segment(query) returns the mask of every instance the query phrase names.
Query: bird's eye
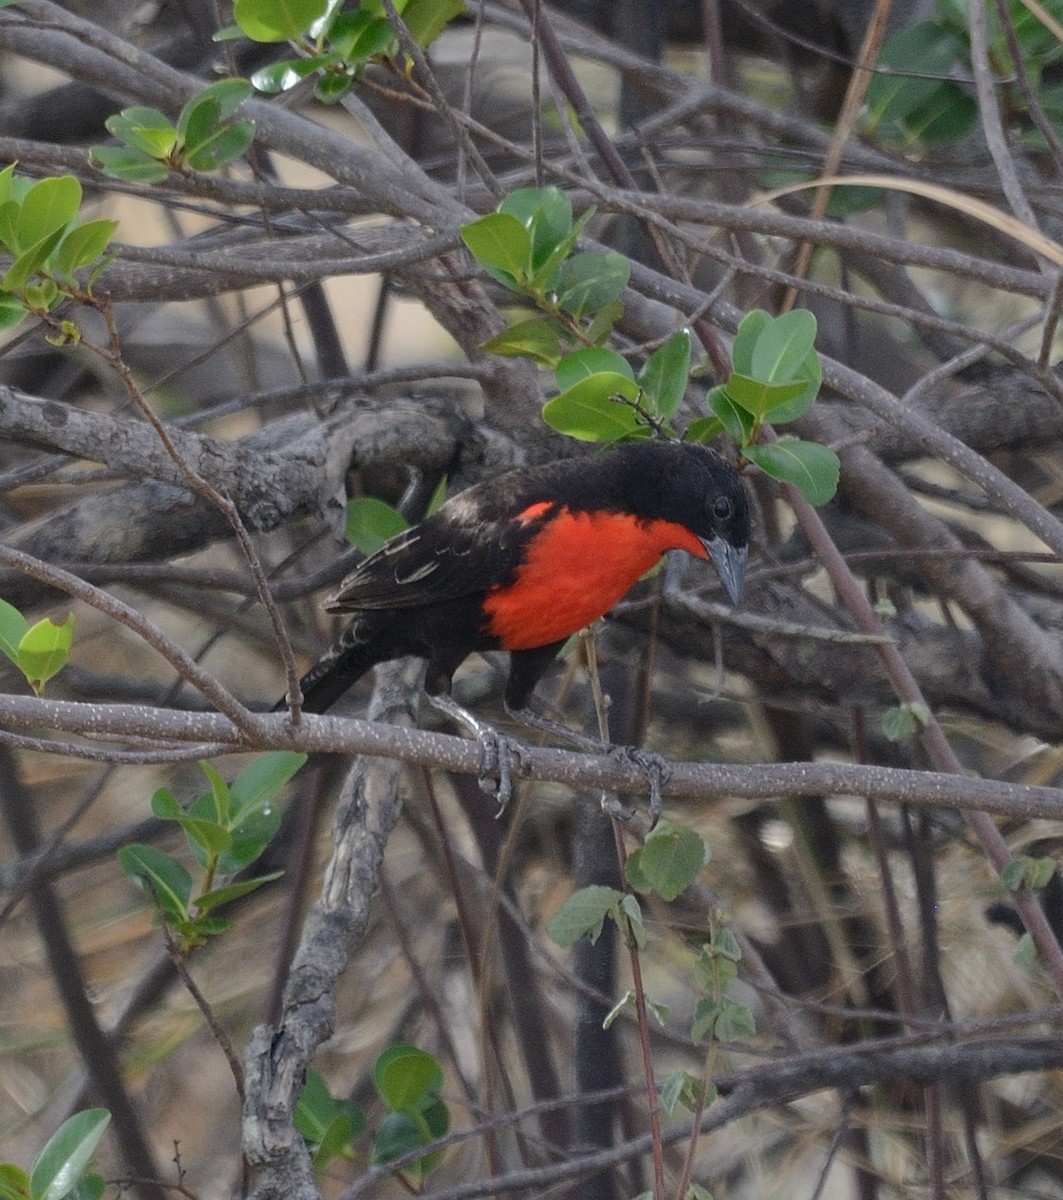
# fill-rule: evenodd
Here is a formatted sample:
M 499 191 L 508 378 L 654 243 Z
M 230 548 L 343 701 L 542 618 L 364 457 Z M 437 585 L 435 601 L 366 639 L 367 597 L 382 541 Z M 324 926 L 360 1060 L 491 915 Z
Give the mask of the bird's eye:
M 732 501 L 727 496 L 718 496 L 713 503 L 712 509 L 713 517 L 720 522 L 724 522 L 728 520 L 733 516 L 734 508 Z

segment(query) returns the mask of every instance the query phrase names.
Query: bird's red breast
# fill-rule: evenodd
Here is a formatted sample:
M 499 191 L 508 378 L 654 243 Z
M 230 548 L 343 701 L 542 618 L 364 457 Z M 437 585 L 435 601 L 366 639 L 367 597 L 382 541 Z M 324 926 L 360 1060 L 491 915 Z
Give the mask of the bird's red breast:
M 670 549 L 682 549 L 702 559 L 708 555 L 700 539 L 682 525 L 661 519 L 645 520 L 615 511 L 586 512 L 561 508 L 547 516 L 543 524 L 527 544 L 513 582 L 490 590 L 484 602 L 485 628 L 507 650 L 531 649 L 565 639 L 606 613 Z M 537 503 L 518 515 L 521 521 L 534 521 L 552 506 Z

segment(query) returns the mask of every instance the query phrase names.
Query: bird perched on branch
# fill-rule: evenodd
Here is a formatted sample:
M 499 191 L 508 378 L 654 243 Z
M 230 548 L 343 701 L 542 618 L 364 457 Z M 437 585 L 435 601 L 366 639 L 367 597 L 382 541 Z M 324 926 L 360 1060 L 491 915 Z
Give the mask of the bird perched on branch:
M 356 567 L 325 606 L 328 611 L 353 615 L 340 639 L 301 681 L 305 711 L 322 713 L 375 664 L 410 655 L 427 659 L 425 690 L 434 704 L 481 735 L 483 727 L 449 697 L 453 673 L 470 653 L 505 649 L 511 658 L 504 698 L 507 709 L 519 713 L 566 639 L 607 612 L 668 550 L 681 549 L 701 559 L 710 559 L 731 602 L 737 606 L 741 596 L 750 522 L 746 497 L 736 472 L 716 451 L 700 445 L 660 441 L 626 443 L 606 453 L 513 470 L 456 494 L 427 519 L 394 537 Z

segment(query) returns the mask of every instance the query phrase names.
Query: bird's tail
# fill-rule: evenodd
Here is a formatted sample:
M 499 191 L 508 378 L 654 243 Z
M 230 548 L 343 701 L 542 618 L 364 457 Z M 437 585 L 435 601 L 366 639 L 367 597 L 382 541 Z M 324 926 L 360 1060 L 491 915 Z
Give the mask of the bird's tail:
M 395 652 L 387 638 L 379 636 L 385 632 L 375 614 L 362 614 L 346 627 L 340 637 L 300 680 L 304 712 L 323 714 L 359 679 L 378 663 L 394 656 Z M 282 698 L 274 707 L 274 712 L 285 708 L 286 700 Z

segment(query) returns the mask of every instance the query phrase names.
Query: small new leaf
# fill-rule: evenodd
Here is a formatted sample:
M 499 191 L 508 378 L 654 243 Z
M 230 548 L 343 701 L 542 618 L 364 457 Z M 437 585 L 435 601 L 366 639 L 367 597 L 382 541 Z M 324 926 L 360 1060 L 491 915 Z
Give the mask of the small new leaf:
M 881 727 L 888 740 L 898 743 L 906 740 L 920 733 L 929 723 L 930 713 L 926 705 L 920 702 L 907 702 L 886 710 L 881 719 Z
M 31 626 L 24 635 L 18 647 L 17 665 L 38 694 L 43 690 L 44 684 L 66 664 L 72 643 L 75 621 L 74 613 L 70 613 L 62 624 L 58 624 L 47 618 Z

